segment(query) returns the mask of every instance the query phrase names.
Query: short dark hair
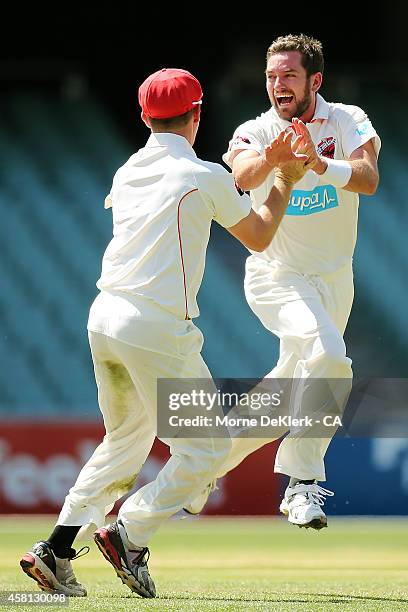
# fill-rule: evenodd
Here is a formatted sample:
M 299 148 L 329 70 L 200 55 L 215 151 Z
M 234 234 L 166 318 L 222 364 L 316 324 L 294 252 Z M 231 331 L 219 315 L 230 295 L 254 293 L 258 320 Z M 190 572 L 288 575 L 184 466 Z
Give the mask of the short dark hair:
M 267 61 L 271 55 L 282 52 L 293 51 L 297 51 L 302 55 L 301 64 L 305 69 L 308 77 L 318 72 L 324 73 L 324 61 L 322 43 L 318 40 L 304 34 L 287 34 L 289 35 L 281 36 L 274 40 L 267 50 Z
M 181 115 L 175 117 L 162 119 L 156 119 L 149 117 L 149 121 L 152 129 L 162 130 L 168 129 L 175 128 L 186 125 L 189 121 L 194 112 L 194 108 Z

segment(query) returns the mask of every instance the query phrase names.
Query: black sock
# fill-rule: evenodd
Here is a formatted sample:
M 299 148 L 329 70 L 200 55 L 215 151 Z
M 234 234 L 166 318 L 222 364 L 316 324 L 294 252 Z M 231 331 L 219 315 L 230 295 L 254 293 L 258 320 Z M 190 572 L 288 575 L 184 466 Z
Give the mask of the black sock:
M 55 555 L 60 558 L 69 558 L 72 545 L 81 527 L 82 526 L 70 526 L 56 525 L 51 535 L 47 540 Z
M 304 484 L 309 485 L 314 484 L 317 482 L 313 479 L 314 480 L 301 480 L 294 477 L 291 477 L 290 479 L 289 486 L 293 487 L 294 486 L 297 484 Z

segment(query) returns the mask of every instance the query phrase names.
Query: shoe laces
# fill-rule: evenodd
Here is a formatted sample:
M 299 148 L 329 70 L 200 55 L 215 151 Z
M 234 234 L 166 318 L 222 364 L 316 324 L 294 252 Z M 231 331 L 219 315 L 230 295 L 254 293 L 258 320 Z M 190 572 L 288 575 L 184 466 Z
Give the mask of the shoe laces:
M 317 505 L 323 506 L 326 500 L 326 497 L 334 496 L 334 492 L 327 489 L 315 483 L 310 485 L 302 484 L 298 484 L 293 487 L 293 496 L 298 495 L 304 495 L 308 499 Z
M 128 549 L 127 554 L 133 556 L 128 561 L 133 565 L 137 564 L 147 566 L 150 557 L 150 553 L 149 548 L 145 547 L 140 550 Z
M 86 555 L 87 554 L 90 552 L 90 547 L 88 546 L 83 546 L 77 553 L 73 548 L 72 551 L 74 554 L 68 558 L 71 560 L 74 560 Z
M 127 562 L 133 566 L 137 564 L 142 565 L 146 565 L 150 557 L 150 552 L 148 547 L 143 547 L 131 548 L 136 545 L 131 543 L 129 539 L 125 528 L 121 520 L 119 519 L 116 524 L 116 528 L 125 550 Z
M 59 581 L 63 584 L 68 585 L 79 585 L 75 575 L 71 564 L 71 560 L 77 559 L 87 554 L 90 550 L 90 546 L 84 546 L 77 552 L 73 549 L 71 549 L 70 554 L 68 558 L 63 559 L 56 557 L 56 567 L 57 577 Z
M 311 486 L 314 488 L 309 493 L 310 497 L 312 498 L 313 502 L 321 506 L 323 506 L 326 500 L 326 497 L 329 497 L 334 496 L 334 492 L 320 486 L 320 485 L 316 484 Z

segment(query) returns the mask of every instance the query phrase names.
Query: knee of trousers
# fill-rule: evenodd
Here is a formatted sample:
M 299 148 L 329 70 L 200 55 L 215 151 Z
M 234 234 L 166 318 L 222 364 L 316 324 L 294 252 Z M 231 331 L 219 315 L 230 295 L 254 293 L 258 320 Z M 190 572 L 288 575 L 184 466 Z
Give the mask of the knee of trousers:
M 342 338 L 337 338 L 333 337 L 326 343 L 321 342 L 318 348 L 310 358 L 306 360 L 308 367 L 315 370 L 318 369 L 322 377 L 331 378 L 352 377 L 351 359 L 347 357 L 345 344 Z
M 230 438 L 212 438 L 214 439 L 202 440 L 200 438 L 200 443 L 196 445 L 191 445 L 190 450 L 184 453 L 188 456 L 188 463 L 193 473 L 197 475 L 197 478 L 204 478 L 210 480 L 214 477 L 214 475 L 225 462 L 231 450 L 232 444 Z

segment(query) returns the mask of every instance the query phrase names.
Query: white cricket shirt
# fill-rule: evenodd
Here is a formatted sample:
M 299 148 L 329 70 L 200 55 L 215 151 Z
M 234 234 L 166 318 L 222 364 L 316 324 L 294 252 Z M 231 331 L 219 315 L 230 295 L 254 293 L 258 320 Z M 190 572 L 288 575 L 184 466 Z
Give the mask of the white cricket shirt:
M 115 174 L 110 196 L 112 202 L 113 238 L 106 249 L 102 262 L 102 274 L 96 285 L 102 292 L 90 310 L 88 329 L 109 335 L 132 344 L 146 346 L 146 340 L 138 341 L 139 330 L 132 324 L 137 320 L 143 321 L 143 330 L 148 330 L 148 322 L 163 322 L 169 324 L 168 335 L 173 336 L 175 332 L 171 323 L 174 319 L 183 321 L 199 316 L 199 311 L 196 299 L 204 273 L 206 251 L 213 219 L 226 228 L 234 225 L 250 213 L 251 199 L 237 190 L 232 174 L 220 165 L 198 159 L 193 149 L 184 137 L 169 133 L 155 133 L 150 136 L 146 146 L 133 155 Z M 151 324 L 149 333 L 154 336 L 150 343 L 162 342 L 157 326 Z
M 303 273 L 332 273 L 351 260 L 356 243 L 359 199 L 358 194 L 326 184 L 323 177 L 310 170 L 294 187 L 285 215 L 270 245 L 263 253 L 255 256 L 290 266 Z M 314 117 L 307 126 L 319 154 L 334 159 L 344 160 L 349 158 L 352 152 L 372 138 L 378 156 L 381 142 L 365 112 L 359 107 L 335 103 L 328 103 L 318 94 Z M 223 160 L 231 166 L 231 152 L 244 149 L 254 150 L 261 154 L 265 147 L 291 122 L 281 119 L 273 107 L 255 119 L 247 121 L 236 129 Z M 250 193 L 255 211 L 265 201 L 274 182 L 273 170 L 264 183 Z

